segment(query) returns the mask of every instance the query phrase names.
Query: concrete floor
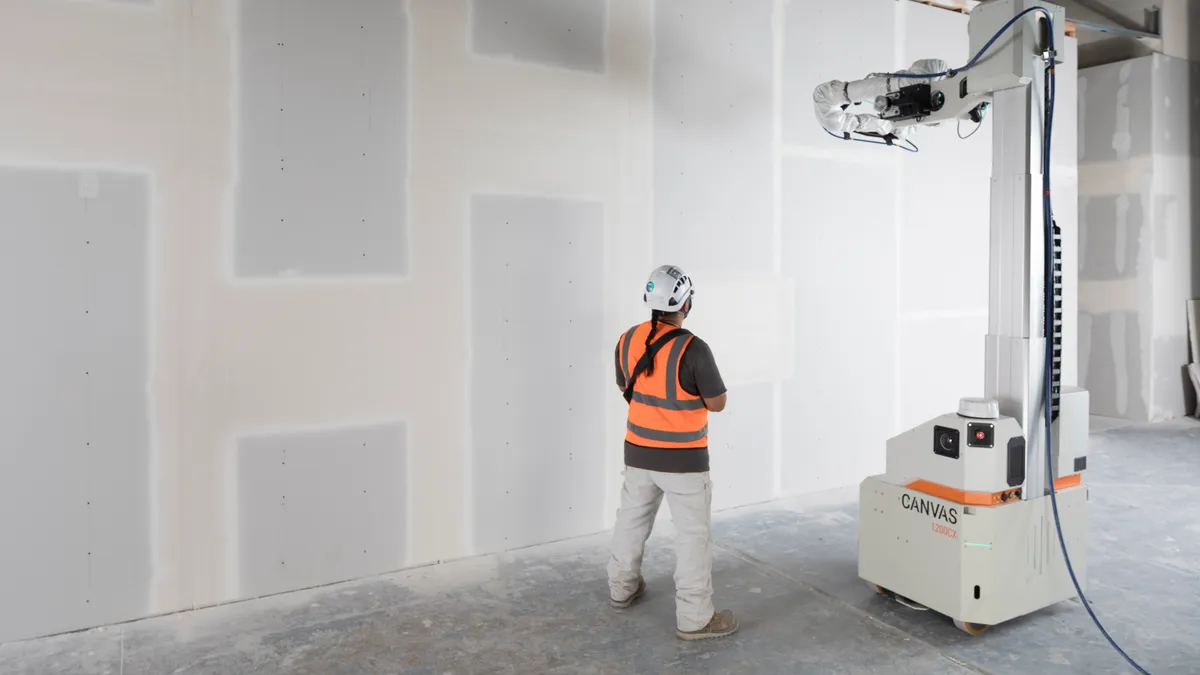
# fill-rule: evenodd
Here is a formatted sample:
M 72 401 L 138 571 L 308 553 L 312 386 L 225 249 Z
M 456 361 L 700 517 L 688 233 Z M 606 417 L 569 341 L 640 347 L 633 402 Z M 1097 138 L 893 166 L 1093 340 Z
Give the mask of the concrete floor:
M 683 643 L 674 638 L 670 528 L 664 527 L 651 539 L 646 566 L 649 593 L 639 605 L 620 613 L 607 607 L 604 576 L 607 536 L 601 535 L 509 553 L 411 570 L 393 575 L 62 636 L 0 646 L 0 673 L 129 675 L 183 673 L 397 674 L 490 673 L 879 673 L 925 675 L 959 673 L 1036 674 L 1132 672 L 1102 638 L 1079 603 L 1071 601 L 993 629 L 981 638 L 968 638 L 943 617 L 915 611 L 873 594 L 856 576 L 856 490 L 850 489 L 801 500 L 783 501 L 716 514 L 714 537 L 718 547 L 714 568 L 717 603 L 740 613 L 743 627 L 735 637 L 704 643 Z M 1089 453 L 1090 515 L 1089 599 L 1113 636 L 1154 675 L 1200 673 L 1200 423 L 1185 421 L 1152 427 L 1095 424 Z

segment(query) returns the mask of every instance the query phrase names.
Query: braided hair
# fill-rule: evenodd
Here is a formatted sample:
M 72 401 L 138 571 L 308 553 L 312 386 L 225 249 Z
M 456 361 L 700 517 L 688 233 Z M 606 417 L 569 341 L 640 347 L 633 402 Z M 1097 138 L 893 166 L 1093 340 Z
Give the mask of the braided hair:
M 660 318 L 668 313 L 658 310 L 652 310 L 651 325 L 650 330 L 647 334 L 645 341 L 645 350 L 648 352 L 656 333 Z M 650 359 L 643 373 L 648 376 L 652 375 L 654 371 L 655 359 Z

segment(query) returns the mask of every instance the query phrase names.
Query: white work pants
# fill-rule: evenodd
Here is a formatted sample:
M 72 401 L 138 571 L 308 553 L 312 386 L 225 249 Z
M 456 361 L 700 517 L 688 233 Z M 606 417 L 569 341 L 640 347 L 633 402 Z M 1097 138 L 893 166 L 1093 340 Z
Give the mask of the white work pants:
M 634 593 L 639 583 L 645 543 L 651 532 L 653 524 L 664 494 L 677 532 L 675 543 L 676 562 L 675 575 L 677 628 L 682 631 L 696 631 L 706 626 L 713 616 L 711 568 L 712 555 L 710 544 L 711 483 L 708 472 L 679 474 L 649 471 L 626 466 L 620 507 L 617 516 L 608 571 L 611 597 L 622 601 Z

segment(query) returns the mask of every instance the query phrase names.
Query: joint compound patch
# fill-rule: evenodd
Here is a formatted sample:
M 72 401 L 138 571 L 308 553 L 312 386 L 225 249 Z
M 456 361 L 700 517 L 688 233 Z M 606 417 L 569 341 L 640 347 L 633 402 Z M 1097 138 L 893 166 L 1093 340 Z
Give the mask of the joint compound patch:
M 1126 62 L 1121 68 L 1119 73 L 1120 85 L 1117 92 L 1117 101 L 1116 128 L 1113 135 L 1112 146 L 1121 160 L 1129 157 L 1132 144 L 1132 136 L 1130 132 L 1129 84 L 1128 85 L 1129 76 L 1132 70 L 1132 64 Z

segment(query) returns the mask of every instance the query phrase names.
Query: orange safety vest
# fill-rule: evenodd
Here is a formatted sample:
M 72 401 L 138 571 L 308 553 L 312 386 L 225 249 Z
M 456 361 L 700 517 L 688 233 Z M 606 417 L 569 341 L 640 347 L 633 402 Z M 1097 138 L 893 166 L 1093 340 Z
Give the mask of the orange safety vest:
M 682 355 L 693 336 L 685 333 L 676 337 L 660 348 L 655 357 L 653 374 L 640 373 L 634 385 L 628 411 L 626 442 L 645 447 L 676 449 L 701 448 L 707 447 L 708 411 L 701 397 L 688 394 L 679 384 L 679 367 Z M 632 328 L 622 336 L 619 344 L 622 372 L 627 383 L 637 364 L 646 350 L 646 338 L 650 331 L 651 322 L 645 322 Z M 660 322 L 651 343 L 660 336 L 677 327 Z

